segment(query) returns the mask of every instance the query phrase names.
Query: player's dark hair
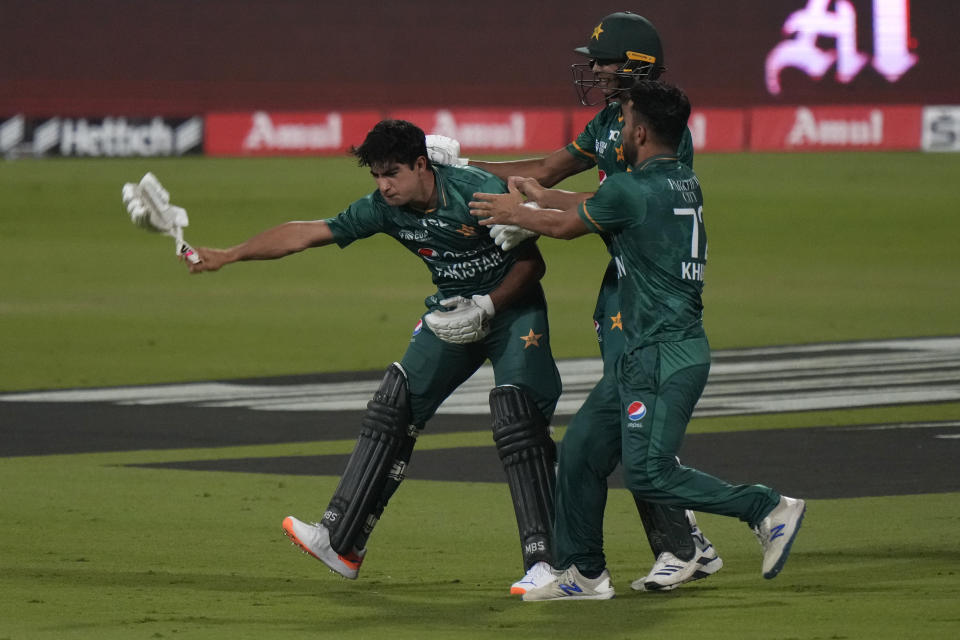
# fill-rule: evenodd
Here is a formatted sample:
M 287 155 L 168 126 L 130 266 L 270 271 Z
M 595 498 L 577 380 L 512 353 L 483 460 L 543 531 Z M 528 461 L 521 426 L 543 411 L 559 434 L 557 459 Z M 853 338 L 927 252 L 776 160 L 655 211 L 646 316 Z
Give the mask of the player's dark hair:
M 681 89 L 659 80 L 639 80 L 630 90 L 629 94 L 635 119 L 644 124 L 655 139 L 674 148 L 678 148 L 683 137 L 691 110 L 689 99 Z
M 431 166 L 427 152 L 424 131 L 408 121 L 391 119 L 379 121 L 367 135 L 363 143 L 350 149 L 351 154 L 357 157 L 359 166 L 370 166 L 397 163 L 405 164 L 412 169 L 418 158 L 422 156 L 427 158 L 427 165 Z

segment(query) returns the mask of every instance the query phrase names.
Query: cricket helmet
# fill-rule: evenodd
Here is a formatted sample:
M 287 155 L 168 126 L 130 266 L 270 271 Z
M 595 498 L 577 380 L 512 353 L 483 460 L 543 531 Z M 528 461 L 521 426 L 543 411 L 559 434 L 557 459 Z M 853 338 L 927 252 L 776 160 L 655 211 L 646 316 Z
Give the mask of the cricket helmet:
M 628 90 L 638 78 L 657 79 L 665 70 L 662 42 L 656 29 L 650 21 L 639 15 L 629 12 L 616 12 L 605 17 L 594 27 L 586 46 L 578 47 L 574 51 L 590 58 L 590 62 L 572 65 L 574 80 L 582 103 L 586 105 L 597 104 L 587 100 L 591 90 L 603 84 L 593 73 L 593 62 L 604 65 L 616 62 L 620 65 L 613 75 L 617 78 L 619 91 Z M 607 86 L 607 100 L 615 97 Z

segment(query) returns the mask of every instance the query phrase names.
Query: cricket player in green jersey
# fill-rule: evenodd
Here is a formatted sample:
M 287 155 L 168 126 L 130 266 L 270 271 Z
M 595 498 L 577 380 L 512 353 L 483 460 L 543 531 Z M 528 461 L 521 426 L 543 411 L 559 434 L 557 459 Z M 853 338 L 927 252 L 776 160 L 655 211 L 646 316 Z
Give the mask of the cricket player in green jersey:
M 550 346 L 546 304 L 539 281 L 545 269 L 541 255 L 532 242 L 512 251 L 502 251 L 468 210 L 467 201 L 478 190 L 504 193 L 504 181 L 476 168 L 433 166 L 427 156 L 424 132 L 409 122 L 389 120 L 378 123 L 354 152 L 363 166 L 369 167 L 379 189 L 353 203 L 334 218 L 303 222 L 290 222 L 265 231 L 227 250 L 197 248 L 200 263 L 188 265 L 192 273 L 215 271 L 232 262 L 280 258 L 305 249 L 333 244 L 345 247 L 355 241 L 382 232 L 395 238 L 426 264 L 437 290 L 425 300 L 427 312 L 416 326 L 403 358 L 389 367 L 362 420 L 361 433 L 338 486 L 320 522 L 312 525 L 287 516 L 282 529 L 296 544 L 344 577 L 355 579 L 365 555 L 367 539 L 393 493 L 402 480 L 418 434 L 448 396 L 489 358 L 497 381 L 490 395 L 494 439 L 511 489 L 519 529 L 524 570 L 551 560 L 556 449 L 548 428 L 562 387 Z
M 603 553 L 602 522 L 607 490 L 606 479 L 619 462 L 623 467 L 626 487 L 651 502 L 740 518 L 756 531 L 763 549 L 763 577 L 774 578 L 782 569 L 805 513 L 805 501 L 782 496 L 764 485 L 734 485 L 679 463 L 677 457 L 690 417 L 706 383 L 710 365 L 710 350 L 702 323 L 702 293 L 707 255 L 707 241 L 700 184 L 692 169 L 680 162 L 677 152 L 690 111 L 689 101 L 680 89 L 655 81 L 643 80 L 632 86 L 624 111 L 623 145 L 630 170 L 609 177 L 591 198 L 570 209 L 537 212 L 520 204 L 525 188 L 534 181 L 513 180 L 508 194 L 477 194 L 470 210 L 487 224 L 515 224 L 548 236 L 571 239 L 591 232 L 608 235 L 618 273 L 626 345 L 612 374 L 605 373 L 569 426 L 562 444 L 558 466 L 555 580 L 523 594 L 524 600 L 605 599 L 615 596 Z M 611 429 L 608 422 L 590 420 L 612 404 L 619 413 L 618 429 Z M 581 452 L 571 458 L 567 451 Z
M 468 162 L 507 180 L 512 176 L 530 177 L 548 188 L 568 177 L 597 166 L 600 185 L 610 176 L 626 172 L 629 167 L 622 139 L 624 118 L 619 96 L 639 78 L 657 79 L 665 70 L 662 42 L 655 27 L 644 17 L 628 12 L 619 12 L 604 17 L 590 32 L 587 45 L 574 50 L 590 61 L 573 65 L 574 81 L 582 105 L 592 106 L 602 102 L 604 106 L 571 143 L 545 157 L 509 162 Z M 692 512 L 650 502 L 633 494 L 655 561 L 650 570 L 630 584 L 636 590 L 671 590 L 687 582 L 707 577 L 717 572 L 724 565 L 716 550 L 700 529 Z M 610 372 L 624 348 L 624 335 L 616 265 L 611 257 L 602 280 L 593 318 L 605 371 Z M 549 208 L 567 210 L 594 194 L 544 189 L 530 198 Z M 466 163 L 459 155 L 459 143 L 443 136 L 428 136 L 428 150 L 437 162 L 452 164 Z M 491 232 L 498 244 L 507 250 L 536 234 L 515 226 L 494 225 Z M 680 161 L 692 169 L 694 152 L 690 131 L 686 126 L 677 152 Z M 552 578 L 544 567 L 535 567 L 522 583 L 534 586 Z M 615 425 L 620 424 L 616 412 L 593 416 L 593 420 L 608 420 Z M 601 234 L 609 249 L 609 238 Z

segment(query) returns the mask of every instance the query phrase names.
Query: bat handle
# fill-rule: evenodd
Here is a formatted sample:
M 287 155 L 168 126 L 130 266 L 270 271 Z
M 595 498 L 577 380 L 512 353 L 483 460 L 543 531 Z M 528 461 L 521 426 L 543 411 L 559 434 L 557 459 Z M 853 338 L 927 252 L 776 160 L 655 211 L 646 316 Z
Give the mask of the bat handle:
M 201 262 L 200 258 L 192 246 L 181 240 L 178 244 L 178 255 L 182 256 L 192 264 L 197 264 Z
M 192 246 L 183 239 L 182 227 L 176 227 L 168 233 L 175 239 L 177 255 L 184 258 L 192 264 L 198 264 L 202 261 L 199 256 Z

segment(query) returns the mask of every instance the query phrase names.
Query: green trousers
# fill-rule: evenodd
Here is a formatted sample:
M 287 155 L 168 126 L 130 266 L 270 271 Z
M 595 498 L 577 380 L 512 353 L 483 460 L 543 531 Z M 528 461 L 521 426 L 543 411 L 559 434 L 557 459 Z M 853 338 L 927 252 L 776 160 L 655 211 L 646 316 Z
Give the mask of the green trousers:
M 412 423 L 421 431 L 443 402 L 487 360 L 492 362 L 497 386 L 509 384 L 522 388 L 529 394 L 547 421 L 551 419 L 561 392 L 561 380 L 551 352 L 546 307 L 542 291 L 537 287 L 526 299 L 496 314 L 491 323 L 491 331 L 483 340 L 468 344 L 451 344 L 438 339 L 422 320 L 416 325 L 401 364 L 407 376 Z M 400 472 L 389 474 L 368 525 L 355 542 L 358 547 L 364 547 L 373 527 L 403 479 L 403 470 L 410 461 L 417 437 L 414 432 L 404 439 L 397 454 Z
M 544 417 L 549 421 L 552 417 L 561 392 L 561 380 L 551 351 L 546 305 L 541 291 L 535 291 L 524 301 L 497 313 L 492 320 L 490 332 L 483 341 L 461 345 L 444 342 L 437 338 L 421 320 L 415 329 L 401 364 L 408 377 L 413 424 L 421 428 L 435 413 L 440 404 L 488 359 L 493 367 L 496 385 L 512 384 L 520 387 L 530 394 Z
M 584 571 L 600 571 L 606 566 L 603 550 L 603 516 L 607 492 L 607 478 L 621 462 L 626 488 L 648 501 L 674 507 L 736 517 L 751 525 L 758 522 L 778 504 L 780 495 L 764 485 L 732 485 L 710 475 L 679 464 L 677 457 L 689 419 L 706 383 L 710 360 L 707 338 L 696 338 L 674 343 L 656 343 L 621 355 L 614 370 L 604 374 L 568 427 L 559 454 L 555 526 L 556 566 L 562 569 L 574 564 Z

